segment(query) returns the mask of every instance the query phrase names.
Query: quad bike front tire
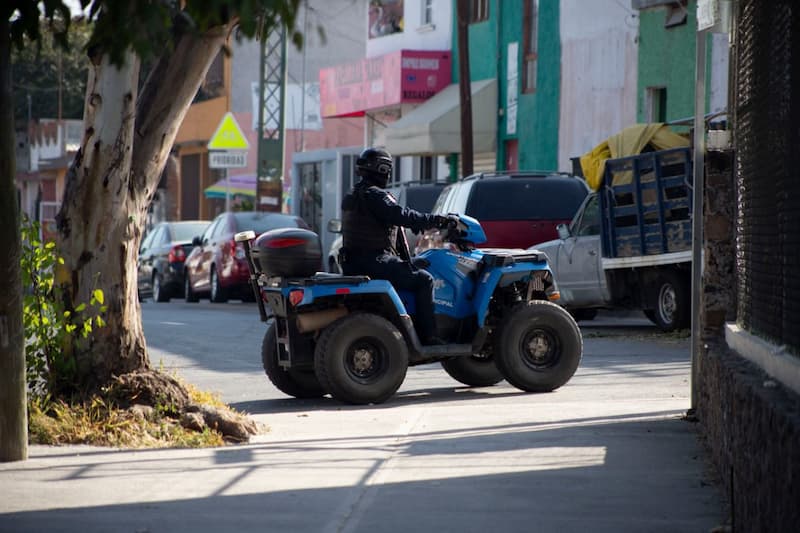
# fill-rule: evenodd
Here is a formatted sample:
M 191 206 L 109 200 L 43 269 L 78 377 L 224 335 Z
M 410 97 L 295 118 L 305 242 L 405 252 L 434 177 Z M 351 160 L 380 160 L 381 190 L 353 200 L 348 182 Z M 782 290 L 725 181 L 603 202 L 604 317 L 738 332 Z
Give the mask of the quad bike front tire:
M 316 374 L 322 385 L 336 400 L 351 404 L 378 404 L 384 402 L 396 392 L 405 378 L 409 360 L 408 349 L 402 334 L 392 323 L 380 316 L 368 313 L 354 313 L 338 319 L 324 330 L 317 343 L 314 357 Z
M 277 389 L 286 394 L 300 399 L 317 398 L 324 396 L 325 392 L 313 370 L 287 369 L 280 366 L 278 362 L 278 351 L 275 319 L 267 321 L 267 327 L 262 344 L 262 362 L 265 373 L 270 381 Z
M 472 387 L 483 387 L 492 386 L 498 383 L 504 379 L 494 360 L 492 355 L 479 355 L 456 357 L 441 362 L 443 368 L 447 374 L 457 381 L 465 385 Z
M 549 392 L 560 387 L 570 380 L 577 369 L 581 359 L 583 346 L 581 333 L 574 319 L 562 308 L 552 303 L 542 300 L 520 304 L 513 308 L 507 316 L 495 341 L 495 357 L 498 368 L 508 382 L 517 388 L 529 392 Z

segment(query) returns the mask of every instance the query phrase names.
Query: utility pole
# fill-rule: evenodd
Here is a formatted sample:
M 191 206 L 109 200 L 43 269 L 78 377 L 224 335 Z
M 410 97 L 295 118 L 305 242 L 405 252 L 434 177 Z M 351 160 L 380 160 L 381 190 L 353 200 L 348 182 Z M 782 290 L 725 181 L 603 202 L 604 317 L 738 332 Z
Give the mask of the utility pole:
M 457 0 L 457 32 L 459 67 L 459 82 L 462 156 L 462 176 L 470 176 L 473 172 L 473 134 L 471 100 L 468 27 L 470 14 L 469 0 Z
M 282 22 L 269 28 L 262 28 L 260 39 L 259 90 L 256 200 L 255 210 L 262 211 L 281 212 L 283 192 L 284 114 L 286 67 L 286 33 Z

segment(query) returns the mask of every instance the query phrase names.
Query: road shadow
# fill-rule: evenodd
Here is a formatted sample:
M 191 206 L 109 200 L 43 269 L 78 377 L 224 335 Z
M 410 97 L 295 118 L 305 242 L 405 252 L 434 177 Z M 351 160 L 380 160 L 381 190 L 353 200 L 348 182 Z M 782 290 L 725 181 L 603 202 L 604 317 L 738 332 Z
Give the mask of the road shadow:
M 721 497 L 704 474 L 705 469 L 692 424 L 661 413 L 643 413 L 624 417 L 600 417 L 539 423 L 468 427 L 403 435 L 352 437 L 340 440 L 297 439 L 213 450 L 213 457 L 198 458 L 198 450 L 176 450 L 166 455 L 114 453 L 78 458 L 79 464 L 46 473 L 64 474 L 38 489 L 29 483 L 32 498 L 51 498 L 51 510 L 0 513 L 0 531 L 98 532 L 102 531 L 197 532 L 219 531 L 364 532 L 452 531 L 467 532 L 642 532 L 708 531 L 723 521 Z M 56 490 L 78 495 L 89 486 L 93 487 L 78 507 L 68 508 L 53 497 Z M 175 488 L 172 497 L 152 499 L 153 483 L 169 483 Z M 125 499 L 119 504 L 96 504 L 90 494 L 102 500 Z M 9 495 L 18 501 L 21 488 L 9 485 Z M 24 463 L 13 470 L 15 477 L 25 476 Z M 47 457 L 36 462 L 47 469 Z

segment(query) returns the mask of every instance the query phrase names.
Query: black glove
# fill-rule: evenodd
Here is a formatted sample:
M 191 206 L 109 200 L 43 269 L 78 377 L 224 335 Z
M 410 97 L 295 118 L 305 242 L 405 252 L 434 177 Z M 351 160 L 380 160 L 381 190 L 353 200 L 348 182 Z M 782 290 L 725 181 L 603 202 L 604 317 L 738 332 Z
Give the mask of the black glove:
M 458 215 L 449 214 L 451 215 L 444 216 L 436 215 L 434 219 L 434 223 L 436 228 L 442 229 L 449 228 L 456 228 L 459 221 Z

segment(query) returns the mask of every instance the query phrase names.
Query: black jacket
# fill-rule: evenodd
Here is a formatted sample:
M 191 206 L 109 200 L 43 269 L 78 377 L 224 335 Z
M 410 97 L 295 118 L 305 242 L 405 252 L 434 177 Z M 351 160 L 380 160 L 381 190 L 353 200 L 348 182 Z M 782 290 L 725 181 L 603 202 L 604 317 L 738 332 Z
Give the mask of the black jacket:
M 435 215 L 422 213 L 407 207 L 400 206 L 395 198 L 387 191 L 362 180 L 354 188 L 352 192 L 345 196 L 342 204 L 343 234 L 343 247 L 347 253 L 368 252 L 372 253 L 387 252 L 397 255 L 395 244 L 399 227 L 407 227 L 416 232 L 435 227 Z

